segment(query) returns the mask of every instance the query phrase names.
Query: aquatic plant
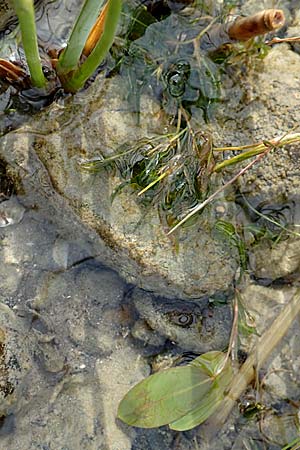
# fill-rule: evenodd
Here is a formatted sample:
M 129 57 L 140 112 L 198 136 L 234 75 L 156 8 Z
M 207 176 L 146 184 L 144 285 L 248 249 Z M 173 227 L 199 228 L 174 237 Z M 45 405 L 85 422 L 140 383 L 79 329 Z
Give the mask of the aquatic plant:
M 150 428 L 168 424 L 171 429 L 182 431 L 188 430 L 206 421 L 206 434 L 209 439 L 218 433 L 238 399 L 254 378 L 256 373 L 255 368 L 262 365 L 287 332 L 300 311 L 300 289 L 298 289 L 287 305 L 282 310 L 268 329 L 264 332 L 247 358 L 236 373 L 233 371 L 229 357 L 235 339 L 238 322 L 238 301 L 235 301 L 235 311 L 230 340 L 227 354 L 215 351 L 209 352 L 200 356 L 186 366 L 167 369 L 150 376 L 139 383 L 130 390 L 121 401 L 118 411 L 118 418 L 130 425 L 146 428 Z
M 240 154 L 224 160 L 214 166 L 213 172 L 218 172 L 229 166 L 251 159 L 251 161 L 243 168 L 238 171 L 231 179 L 218 189 L 201 203 L 197 205 L 188 212 L 183 219 L 180 220 L 169 232 L 170 235 L 172 233 L 208 205 L 222 192 L 230 185 L 232 184 L 255 164 L 268 154 L 272 150 L 283 146 L 289 144 L 300 141 L 300 133 L 294 133 L 282 136 L 272 140 L 238 147 L 216 147 L 212 150 L 216 152 L 233 151 L 240 151 Z
M 185 366 L 163 370 L 149 377 L 142 381 L 129 391 L 119 405 L 118 416 L 121 420 L 136 427 L 151 428 L 168 424 L 171 429 L 179 431 L 188 430 L 200 424 L 214 412 L 224 397 L 224 392 L 232 377 L 232 368 L 223 352 L 208 352 L 198 357 Z
M 152 21 L 148 18 L 143 30 L 145 34 L 131 43 L 128 49 L 128 57 L 123 62 L 120 68 L 122 77 L 130 82 L 128 87 L 130 108 L 138 114 L 140 109 L 139 101 L 143 93 L 159 92 L 162 106 L 176 126 L 176 132 L 163 136 L 146 138 L 134 144 L 125 145 L 112 157 L 95 159 L 83 162 L 80 167 L 85 170 L 94 172 L 110 165 L 116 166 L 124 180 L 114 193 L 113 197 L 124 188 L 129 187 L 138 191 L 137 199 L 144 204 L 157 204 L 161 217 L 172 233 L 183 224 L 192 222 L 196 215 L 240 176 L 273 149 L 299 140 L 299 135 L 284 136 L 281 140 L 268 141 L 237 147 L 227 148 L 215 147 L 209 135 L 196 128 L 193 113 L 195 109 L 202 111 L 204 120 L 209 121 L 221 99 L 220 88 L 221 82 L 220 71 L 224 69 L 220 63 L 215 64 L 219 47 L 226 43 L 235 43 L 239 40 L 246 41 L 253 37 L 278 28 L 285 22 L 282 10 L 271 9 L 245 18 L 238 17 L 234 19 L 226 17 L 227 11 L 220 23 L 221 15 L 206 21 L 200 17 L 191 19 L 184 16 L 168 17 L 161 22 L 146 26 Z M 257 158 L 252 161 L 226 184 L 217 189 L 211 175 L 252 158 Z M 257 52 L 258 48 L 254 42 L 240 53 L 249 55 L 251 47 Z M 231 54 L 233 58 L 238 59 L 239 51 L 232 50 Z M 140 19 L 134 17 L 132 25 L 141 24 Z M 185 36 L 185 40 L 180 40 L 178 26 Z M 228 158 L 229 151 L 239 154 Z
M 300 233 L 288 228 L 289 225 L 292 221 L 292 209 L 290 204 L 286 203 L 279 205 L 269 205 L 263 202 L 255 207 L 248 201 L 243 194 L 241 198 L 245 208 L 249 210 L 251 214 L 253 223 L 248 225 L 245 229 L 253 235 L 254 240 L 261 240 L 263 237 L 276 243 L 285 238 L 291 236 L 300 237 Z
M 144 205 L 158 204 L 161 217 L 169 228 L 178 222 L 178 217 L 184 214 L 185 210 L 191 208 L 207 195 L 209 187 L 208 181 L 214 164 L 210 137 L 200 132 L 195 133 L 188 126 L 177 132 L 139 141 L 133 146 L 123 147 L 119 153 L 107 158 L 95 158 L 91 161 L 83 161 L 79 164 L 82 171 L 96 172 L 113 165 L 117 168 L 124 180 L 114 193 L 111 200 L 125 187 L 138 191 L 136 199 Z
M 215 223 L 215 227 L 218 232 L 229 241 L 229 244 L 233 247 L 237 248 L 240 260 L 240 266 L 242 271 L 246 271 L 248 259 L 247 251 L 245 243 L 237 229 L 232 223 L 223 220 L 219 220 Z
M 66 48 L 59 57 L 57 65 L 57 73 L 65 89 L 71 92 L 75 92 L 81 88 L 84 84 L 92 75 L 105 57 L 113 42 L 117 26 L 121 11 L 122 0 L 109 0 L 103 9 L 101 14 L 93 27 L 89 33 L 85 42 L 84 42 L 88 29 L 88 25 L 93 22 L 98 13 L 99 4 L 99 0 L 86 0 L 68 43 Z M 85 61 L 79 64 L 82 55 L 86 57 Z M 82 42 L 78 46 L 78 38 Z
M 101 63 L 112 45 L 121 11 L 122 0 L 108 0 L 100 12 L 102 4 L 99 0 L 85 0 L 66 47 L 57 57 L 52 59 L 49 65 L 53 65 L 60 83 L 67 92 L 75 92 L 82 88 L 85 82 L 90 78 Z M 40 57 L 38 51 L 38 44 L 36 32 L 33 0 L 13 0 L 13 4 L 20 23 L 22 42 L 30 74 L 30 84 L 35 87 L 47 89 L 49 83 L 43 72 Z M 0 60 L 0 75 L 4 76 L 9 82 L 17 82 L 22 85 L 22 79 L 26 78 L 26 74 L 18 65 Z
M 137 199 L 145 205 L 156 204 L 166 225 L 170 228 L 168 234 L 172 233 L 185 224 L 192 224 L 194 218 L 229 186 L 271 151 L 289 144 L 300 142 L 300 133 L 289 134 L 269 141 L 260 142 L 238 147 L 215 147 L 210 136 L 198 130 L 193 130 L 185 112 L 180 108 L 180 117 L 185 116 L 185 127 L 180 130 L 180 121 L 178 125 L 179 131 L 174 133 L 138 141 L 135 146 L 122 147 L 121 151 L 107 158 L 100 157 L 79 162 L 81 170 L 94 173 L 114 165 L 119 171 L 124 180 L 114 193 L 112 199 L 125 187 L 130 187 L 137 191 Z M 220 172 L 231 166 L 239 164 L 251 160 L 228 181 L 212 192 L 213 186 L 211 176 L 215 173 Z M 279 235 L 278 230 L 282 230 L 288 235 L 300 236 L 297 232 L 288 229 L 288 223 L 281 223 L 279 219 L 257 210 L 257 215 L 264 218 L 267 223 L 272 224 L 277 228 L 273 234 L 269 233 L 269 238 L 276 239 Z M 229 227 L 233 225 L 224 226 L 222 231 L 236 237 L 235 245 L 239 250 L 241 265 L 245 270 L 247 257 L 243 244 Z M 226 152 L 240 152 L 234 156 L 224 159 L 220 156 Z M 263 230 L 261 225 L 257 230 L 260 234 Z M 266 226 L 264 232 L 270 231 L 270 226 Z M 217 226 L 221 229 L 222 221 Z

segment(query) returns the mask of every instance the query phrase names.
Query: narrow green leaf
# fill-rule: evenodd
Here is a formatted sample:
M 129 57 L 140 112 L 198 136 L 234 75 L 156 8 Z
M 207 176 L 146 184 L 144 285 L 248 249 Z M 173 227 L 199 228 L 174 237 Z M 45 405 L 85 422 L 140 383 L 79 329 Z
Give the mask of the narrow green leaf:
M 66 48 L 60 56 L 57 66 L 57 71 L 59 75 L 67 73 L 77 68 L 81 54 L 90 31 L 95 22 L 103 4 L 103 0 L 86 0 L 82 8 L 79 16 L 74 26 Z
M 187 366 L 168 369 L 150 376 L 136 385 L 128 392 L 119 405 L 118 416 L 121 420 L 130 425 L 147 428 L 158 427 L 175 421 L 185 416 L 198 407 L 201 400 L 210 390 L 214 382 L 213 373 L 214 367 L 220 367 L 220 363 L 224 360 L 225 355 L 220 352 L 211 352 L 197 358 Z
M 44 76 L 38 50 L 37 38 L 36 31 L 34 7 L 33 0 L 13 0 L 13 5 L 19 20 L 22 38 L 22 42 L 26 58 L 30 73 L 33 86 L 40 88 L 44 88 L 46 85 L 46 80 Z

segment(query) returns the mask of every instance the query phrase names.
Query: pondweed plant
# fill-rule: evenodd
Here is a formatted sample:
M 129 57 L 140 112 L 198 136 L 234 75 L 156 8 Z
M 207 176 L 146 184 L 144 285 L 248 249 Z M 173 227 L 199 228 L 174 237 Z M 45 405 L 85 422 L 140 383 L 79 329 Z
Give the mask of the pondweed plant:
M 269 153 L 270 151 L 291 143 L 300 142 L 300 133 L 295 133 L 291 134 L 288 134 L 270 141 L 266 141 L 239 147 L 215 147 L 214 152 L 235 151 L 240 151 L 241 153 L 228 159 L 216 164 L 213 170 L 214 172 L 218 172 L 229 166 L 251 159 L 251 161 L 243 168 L 238 171 L 231 179 L 218 189 L 201 203 L 197 205 L 188 212 L 183 219 L 182 219 L 170 230 L 169 234 L 172 233 L 213 201 L 216 197 L 254 165 Z
M 150 428 L 168 424 L 171 429 L 182 431 L 188 430 L 206 421 L 205 435 L 210 439 L 218 433 L 225 422 L 230 412 L 243 392 L 255 378 L 256 368 L 260 368 L 285 335 L 300 311 L 300 290 L 298 289 L 290 301 L 282 310 L 271 325 L 260 338 L 242 366 L 236 372 L 229 357 L 235 339 L 238 320 L 238 309 L 235 310 L 231 336 L 227 354 L 215 351 L 209 352 L 200 356 L 186 366 L 163 370 L 143 380 L 131 389 L 121 401 L 118 411 L 118 417 L 126 423 L 137 427 Z
M 103 1 L 95 0 L 86 0 L 74 27 L 66 47 L 52 63 L 62 86 L 68 92 L 75 92 L 82 88 L 87 80 L 91 77 L 106 55 L 113 42 L 121 11 L 122 0 L 108 0 L 103 8 Z M 32 86 L 43 89 L 47 91 L 49 83 L 43 73 L 38 47 L 33 0 L 13 0 L 14 7 L 19 20 L 23 46 L 30 74 L 30 82 Z M 1 60 L 0 67 L 2 72 L 15 81 L 25 75 L 17 65 Z
M 122 189 L 129 187 L 137 191 L 137 199 L 144 205 L 159 204 L 160 215 L 168 227 L 173 226 L 179 216 L 183 214 L 185 210 L 195 205 L 208 194 L 209 179 L 213 165 L 211 142 L 200 132 L 194 133 L 188 126 L 177 132 L 144 140 L 138 141 L 134 147 L 130 145 L 111 157 L 107 158 L 97 158 L 90 161 L 81 162 L 80 166 L 81 170 L 96 172 L 106 167 L 116 166 L 124 180 L 114 193 L 113 198 Z
M 95 158 L 91 161 L 84 161 L 80 163 L 80 168 L 85 171 L 97 172 L 108 166 L 115 166 L 125 180 L 117 189 L 112 198 L 122 189 L 128 186 L 137 191 L 137 199 L 146 204 L 157 204 L 168 227 L 170 227 L 169 235 L 186 223 L 191 224 L 196 216 L 228 187 L 232 184 L 249 169 L 272 151 L 289 144 L 300 142 L 300 133 L 288 134 L 270 141 L 260 142 L 238 147 L 215 147 L 210 137 L 204 134 L 199 130 L 194 132 L 187 119 L 187 125 L 177 132 L 140 141 L 134 146 L 127 147 L 114 155 L 107 158 Z M 212 192 L 211 176 L 226 169 L 231 166 L 244 163 L 251 160 L 228 181 Z M 264 214 L 265 219 L 289 234 L 300 236 L 297 232 L 290 230 L 286 226 Z M 220 156 L 226 152 L 240 152 L 234 156 L 220 160 Z M 242 248 L 239 248 L 240 256 L 245 266 L 245 259 Z M 256 214 L 263 216 L 260 212 Z

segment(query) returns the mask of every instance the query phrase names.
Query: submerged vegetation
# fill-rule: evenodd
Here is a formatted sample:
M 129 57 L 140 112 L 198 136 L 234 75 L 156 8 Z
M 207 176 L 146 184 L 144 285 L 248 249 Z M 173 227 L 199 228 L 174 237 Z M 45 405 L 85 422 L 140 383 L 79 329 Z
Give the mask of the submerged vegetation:
M 168 227 L 173 226 L 179 216 L 205 198 L 209 188 L 209 178 L 214 165 L 211 143 L 201 132 L 195 134 L 188 126 L 179 131 L 173 134 L 140 141 L 134 147 L 122 148 L 121 152 L 109 158 L 101 158 L 90 161 L 82 162 L 80 166 L 82 170 L 96 172 L 108 166 L 115 165 L 125 181 L 117 189 L 112 198 L 122 189 L 128 186 L 137 191 L 137 198 L 145 205 L 159 204 L 161 215 Z
M 120 74 L 128 85 L 128 101 L 130 109 L 135 112 L 139 122 L 140 100 L 145 93 L 157 97 L 175 132 L 163 135 L 145 138 L 135 143 L 124 144 L 117 153 L 107 158 L 101 156 L 80 162 L 80 169 L 94 173 L 115 166 L 124 180 L 112 195 L 112 201 L 121 190 L 129 188 L 137 193 L 136 200 L 145 205 L 157 205 L 163 225 L 171 233 L 186 223 L 190 224 L 195 222 L 194 218 L 221 193 L 241 175 L 273 150 L 300 140 L 300 134 L 293 134 L 267 141 L 241 146 L 223 148 L 214 146 L 211 135 L 197 126 L 198 119 L 208 122 L 213 118 L 215 109 L 222 106 L 222 74 L 231 66 L 250 65 L 267 53 L 268 47 L 263 40 L 254 41 L 253 36 L 260 35 L 281 27 L 285 21 L 282 10 L 266 10 L 246 18 L 229 19 L 234 4 L 226 4 L 213 18 L 203 10 L 205 1 L 194 14 L 170 14 L 157 23 L 145 7 L 138 7 L 130 20 L 125 40 L 127 50 L 118 63 Z M 228 177 L 228 167 L 240 164 L 248 160 L 249 164 L 244 169 L 240 169 L 222 186 L 223 173 Z
M 146 8 L 140 8 L 130 20 L 127 32 L 119 37 L 119 46 L 113 71 L 118 71 L 131 86 L 128 102 L 138 121 L 142 94 L 149 92 L 157 97 L 174 130 L 163 135 L 146 137 L 134 143 L 124 144 L 114 156 L 94 158 L 80 163 L 80 169 L 93 173 L 106 169 L 116 168 L 123 180 L 113 194 L 112 199 L 123 189 L 135 190 L 137 200 L 144 205 L 158 205 L 160 217 L 169 235 L 185 224 L 192 224 L 199 213 L 255 164 L 282 147 L 300 141 L 300 133 L 295 133 L 244 146 L 216 147 L 211 136 L 195 126 L 197 113 L 205 122 L 209 122 L 221 101 L 222 74 L 229 63 L 236 64 L 252 53 L 258 57 L 265 55 L 266 47 L 264 41 L 247 43 L 247 49 L 236 42 L 246 40 L 281 26 L 283 22 L 283 13 L 277 10 L 266 10 L 250 18 L 239 18 L 231 25 L 225 20 L 230 8 L 213 18 L 200 16 L 170 15 L 156 23 Z M 124 398 L 119 407 L 119 418 L 130 425 L 150 428 L 167 424 L 173 430 L 188 430 L 212 417 L 211 430 L 218 430 L 226 418 L 235 401 L 255 376 L 254 365 L 261 365 L 286 332 L 299 310 L 299 291 L 269 329 L 259 340 L 259 344 L 236 373 L 230 359 L 238 332 L 248 334 L 255 333 L 255 328 L 247 325 L 247 314 L 236 291 L 236 309 L 227 353 L 210 352 L 200 356 L 184 367 L 177 367 L 152 375 L 133 388 Z M 55 75 L 54 86 L 61 84 L 67 92 L 77 92 L 93 74 L 112 45 L 121 12 L 121 0 L 108 0 L 104 6 L 99 2 L 86 0 L 65 49 L 49 56 Z M 23 45 L 30 73 L 30 78 L 23 68 L 9 61 L 0 61 L 0 74 L 9 82 L 25 87 L 32 86 L 47 90 L 51 84 L 42 70 L 35 33 L 33 1 L 15 0 L 14 4 L 20 21 Z M 263 237 L 275 242 L 289 234 L 300 235 L 289 228 L 289 221 L 285 214 L 289 208 L 271 208 L 265 205 L 252 206 L 245 197 L 241 200 L 255 218 L 250 230 L 254 242 Z M 244 227 L 218 219 L 212 227 L 238 251 L 242 276 L 248 265 L 248 244 L 243 237 Z M 231 174 L 232 167 L 238 167 L 235 173 Z M 182 32 L 178 36 L 178 27 Z
M 300 290 L 298 289 L 288 304 L 284 307 L 271 326 L 260 338 L 252 351 L 236 373 L 234 366 L 229 357 L 234 347 L 239 313 L 236 300 L 235 315 L 227 354 L 220 352 L 209 352 L 202 355 L 186 366 L 163 370 L 141 381 L 126 394 L 119 406 L 118 417 L 127 424 L 145 428 L 150 428 L 168 424 L 171 429 L 182 431 L 188 430 L 208 420 L 207 433 L 209 437 L 216 435 L 226 420 L 235 403 L 256 375 L 255 367 L 261 367 L 272 351 L 285 335 L 300 311 Z

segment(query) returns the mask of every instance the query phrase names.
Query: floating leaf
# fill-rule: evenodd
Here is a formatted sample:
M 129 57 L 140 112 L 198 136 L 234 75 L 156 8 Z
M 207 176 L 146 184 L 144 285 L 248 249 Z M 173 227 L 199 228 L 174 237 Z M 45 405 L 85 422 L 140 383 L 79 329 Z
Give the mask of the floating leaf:
M 173 423 L 186 416 L 192 411 L 198 411 L 203 401 L 211 406 L 212 399 L 211 390 L 216 387 L 223 395 L 225 378 L 228 380 L 229 374 L 229 370 L 226 366 L 226 377 L 224 378 L 222 369 L 225 359 L 224 353 L 220 352 L 209 352 L 197 358 L 186 366 L 168 369 L 155 374 L 140 382 L 128 392 L 119 405 L 118 417 L 127 424 L 145 428 L 149 428 L 161 426 L 166 424 Z M 221 384 L 223 389 L 219 390 L 219 376 L 223 380 Z M 186 418 L 190 421 L 189 417 Z

